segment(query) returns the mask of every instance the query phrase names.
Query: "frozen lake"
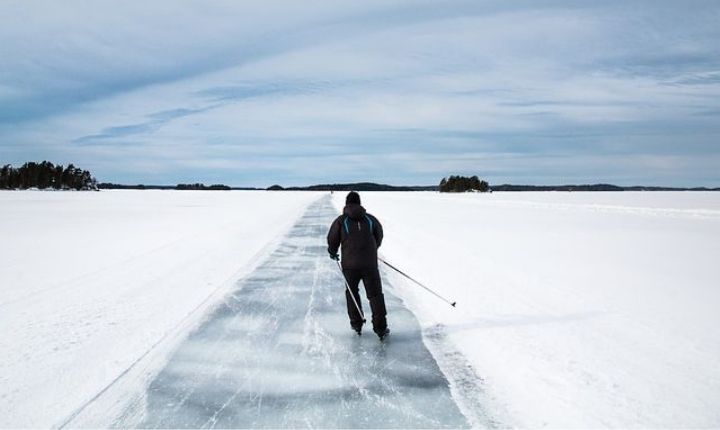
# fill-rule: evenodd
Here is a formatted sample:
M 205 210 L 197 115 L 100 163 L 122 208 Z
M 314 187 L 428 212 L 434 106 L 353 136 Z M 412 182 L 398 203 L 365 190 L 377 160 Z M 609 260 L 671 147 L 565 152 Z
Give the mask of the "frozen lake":
M 241 282 L 171 356 L 161 372 L 149 383 L 143 404 L 133 406 L 143 410 L 123 412 L 122 417 L 142 417 L 141 422 L 118 420 L 111 427 L 174 428 L 317 428 L 458 428 L 470 426 L 451 397 L 447 381 L 422 340 L 420 327 L 411 312 L 385 287 L 389 323 L 393 331 L 390 338 L 382 343 L 367 325 L 361 338 L 351 331 L 345 310 L 344 285 L 338 268 L 327 256 L 325 241 L 328 226 L 337 214 L 327 197 L 309 207 L 267 261 Z
M 720 193 L 682 192 L 440 194 L 436 193 L 360 193 L 365 207 L 382 222 L 386 235 L 380 255 L 446 297 L 459 302 L 455 310 L 391 271 L 382 272 L 389 301 L 392 338 L 383 347 L 371 333 L 355 339 L 345 319 L 341 278 L 325 253 L 324 236 L 345 195 L 336 192 L 332 208 L 322 193 L 282 192 L 203 192 L 143 191 L 78 193 L 0 192 L 0 327 L 6 328 L 0 337 L 0 427 L 106 426 L 231 426 L 240 420 L 258 426 L 353 425 L 382 426 L 378 422 L 417 426 L 612 427 L 717 427 L 720 423 L 720 345 L 719 318 Z M 378 414 L 358 412 L 370 408 Z
M 522 428 L 555 427 L 720 427 L 720 333 L 720 287 L 720 192 L 533 192 L 478 194 L 398 193 L 361 193 L 365 208 L 382 221 L 387 236 L 380 253 L 404 271 L 459 303 L 457 309 L 438 305 L 435 298 L 401 279 L 392 279 L 398 293 L 427 330 L 445 334 L 448 341 L 457 347 L 484 379 L 493 413 L 505 410 L 503 422 Z M 344 196 L 339 192 L 334 201 L 338 208 Z
M 317 193 L 223 192 L 145 191 L 59 192 L 25 191 L 0 192 L 0 349 L 0 427 L 54 427 L 121 375 L 137 360 L 187 330 L 241 278 L 266 257 L 311 202 L 319 197 Z

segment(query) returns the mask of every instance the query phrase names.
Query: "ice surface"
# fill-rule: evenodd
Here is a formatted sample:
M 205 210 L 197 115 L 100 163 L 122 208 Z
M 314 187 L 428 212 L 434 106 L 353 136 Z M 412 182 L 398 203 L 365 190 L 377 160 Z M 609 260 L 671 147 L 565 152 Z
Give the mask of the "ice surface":
M 183 332 L 246 273 L 265 257 L 311 201 L 319 197 L 314 193 L 153 191 L 60 192 L 2 191 L 0 199 L 0 427 L 49 427 L 59 424 L 117 378 L 142 356 L 167 345 L 177 334 Z
M 351 331 L 345 310 L 344 285 L 338 268 L 327 256 L 325 238 L 330 223 L 337 214 L 326 198 L 311 205 L 269 259 L 244 280 L 176 350 L 165 367 L 149 385 L 141 414 L 126 412 L 123 416 L 143 416 L 141 423 L 118 421 L 113 427 L 208 428 L 255 427 L 406 428 L 469 427 L 451 397 L 447 381 L 423 343 L 418 323 L 402 303 L 385 288 L 391 337 L 382 344 L 367 325 L 361 338 Z
M 351 425 L 382 417 L 385 424 L 400 416 L 404 426 L 468 425 L 447 398 L 448 382 L 457 407 L 471 424 L 528 427 L 720 427 L 720 377 L 720 288 L 720 193 L 495 193 L 491 195 L 443 195 L 436 193 L 361 193 L 365 207 L 382 221 L 387 235 L 380 252 L 390 262 L 459 304 L 455 310 L 388 270 L 383 275 L 386 288 L 404 301 L 389 297 L 392 338 L 383 348 L 371 333 L 354 339 L 345 320 L 341 279 L 325 254 L 323 237 L 334 211 L 318 204 L 275 255 L 241 285 L 235 283 L 270 252 L 318 194 L 287 192 L 269 193 L 92 192 L 88 193 L 0 192 L 0 332 L 0 427 L 105 426 L 160 425 L 194 407 L 203 418 L 194 414 L 175 425 L 225 426 L 232 410 L 254 422 L 248 405 L 264 412 L 255 423 L 261 426 Z M 166 361 L 176 340 L 189 333 L 195 333 Z M 453 413 L 446 417 L 432 408 L 445 403 Z M 436 364 L 420 346 L 420 330 Z M 336 193 L 336 207 L 342 205 L 343 193 Z M 198 326 L 199 315 L 213 316 Z M 198 396 L 198 386 L 213 396 Z M 291 402 L 303 410 L 285 410 Z M 494 420 L 477 419 L 477 412 Z
M 486 405 L 505 425 L 521 427 L 720 427 L 720 296 L 720 192 L 505 193 L 452 195 L 435 193 L 365 193 L 360 193 L 364 206 L 383 223 L 386 237 L 380 252 L 388 261 L 459 304 L 454 310 L 419 288 L 388 271 L 396 291 L 419 319 L 435 355 L 442 358 L 448 345 L 461 351 L 484 381 Z M 457 369 L 451 358 L 443 369 L 451 382 Z M 335 193 L 336 208 L 343 205 L 345 193 Z

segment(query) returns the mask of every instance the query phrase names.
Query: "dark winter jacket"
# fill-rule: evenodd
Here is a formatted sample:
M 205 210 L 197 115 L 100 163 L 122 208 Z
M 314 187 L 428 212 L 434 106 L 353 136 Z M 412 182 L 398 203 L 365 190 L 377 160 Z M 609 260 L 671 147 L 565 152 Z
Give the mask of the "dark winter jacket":
M 377 268 L 377 249 L 382 244 L 383 232 L 380 222 L 373 216 L 367 213 L 360 204 L 350 204 L 344 207 L 343 214 L 335 219 L 331 226 L 327 236 L 328 252 L 332 255 L 336 254 L 341 245 L 343 269 L 356 269 Z

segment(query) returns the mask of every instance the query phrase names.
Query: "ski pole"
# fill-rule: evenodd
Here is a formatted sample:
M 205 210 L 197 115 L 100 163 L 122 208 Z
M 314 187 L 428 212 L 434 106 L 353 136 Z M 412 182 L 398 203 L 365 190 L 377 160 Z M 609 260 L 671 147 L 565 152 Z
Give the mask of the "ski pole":
M 402 271 L 381 258 L 379 258 L 380 261 L 399 273 L 415 283 L 426 290 L 447 303 L 452 307 L 456 307 L 456 302 L 452 302 L 445 298 L 440 295 L 434 291 L 411 277 Z
M 351 290 L 343 272 L 339 261 L 335 260 L 343 278 L 346 288 L 352 299 L 354 304 L 361 316 L 363 323 L 367 322 L 366 321 L 364 314 L 356 300 L 354 295 Z

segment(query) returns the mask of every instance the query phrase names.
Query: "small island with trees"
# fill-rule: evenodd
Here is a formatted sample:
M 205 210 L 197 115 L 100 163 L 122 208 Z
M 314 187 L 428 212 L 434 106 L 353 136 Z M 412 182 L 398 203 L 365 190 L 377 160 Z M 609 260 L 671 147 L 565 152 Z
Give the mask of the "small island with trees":
M 476 175 L 469 177 L 452 175 L 447 178 L 442 179 L 439 185 L 439 192 L 490 192 L 490 187 L 487 181 L 479 179 Z
M 91 175 L 89 171 L 78 168 L 71 164 L 65 167 L 47 161 L 43 161 L 39 163 L 33 162 L 27 162 L 17 169 L 8 164 L 3 166 L 0 170 L 0 189 L 31 189 L 76 190 L 98 190 L 96 179 Z

